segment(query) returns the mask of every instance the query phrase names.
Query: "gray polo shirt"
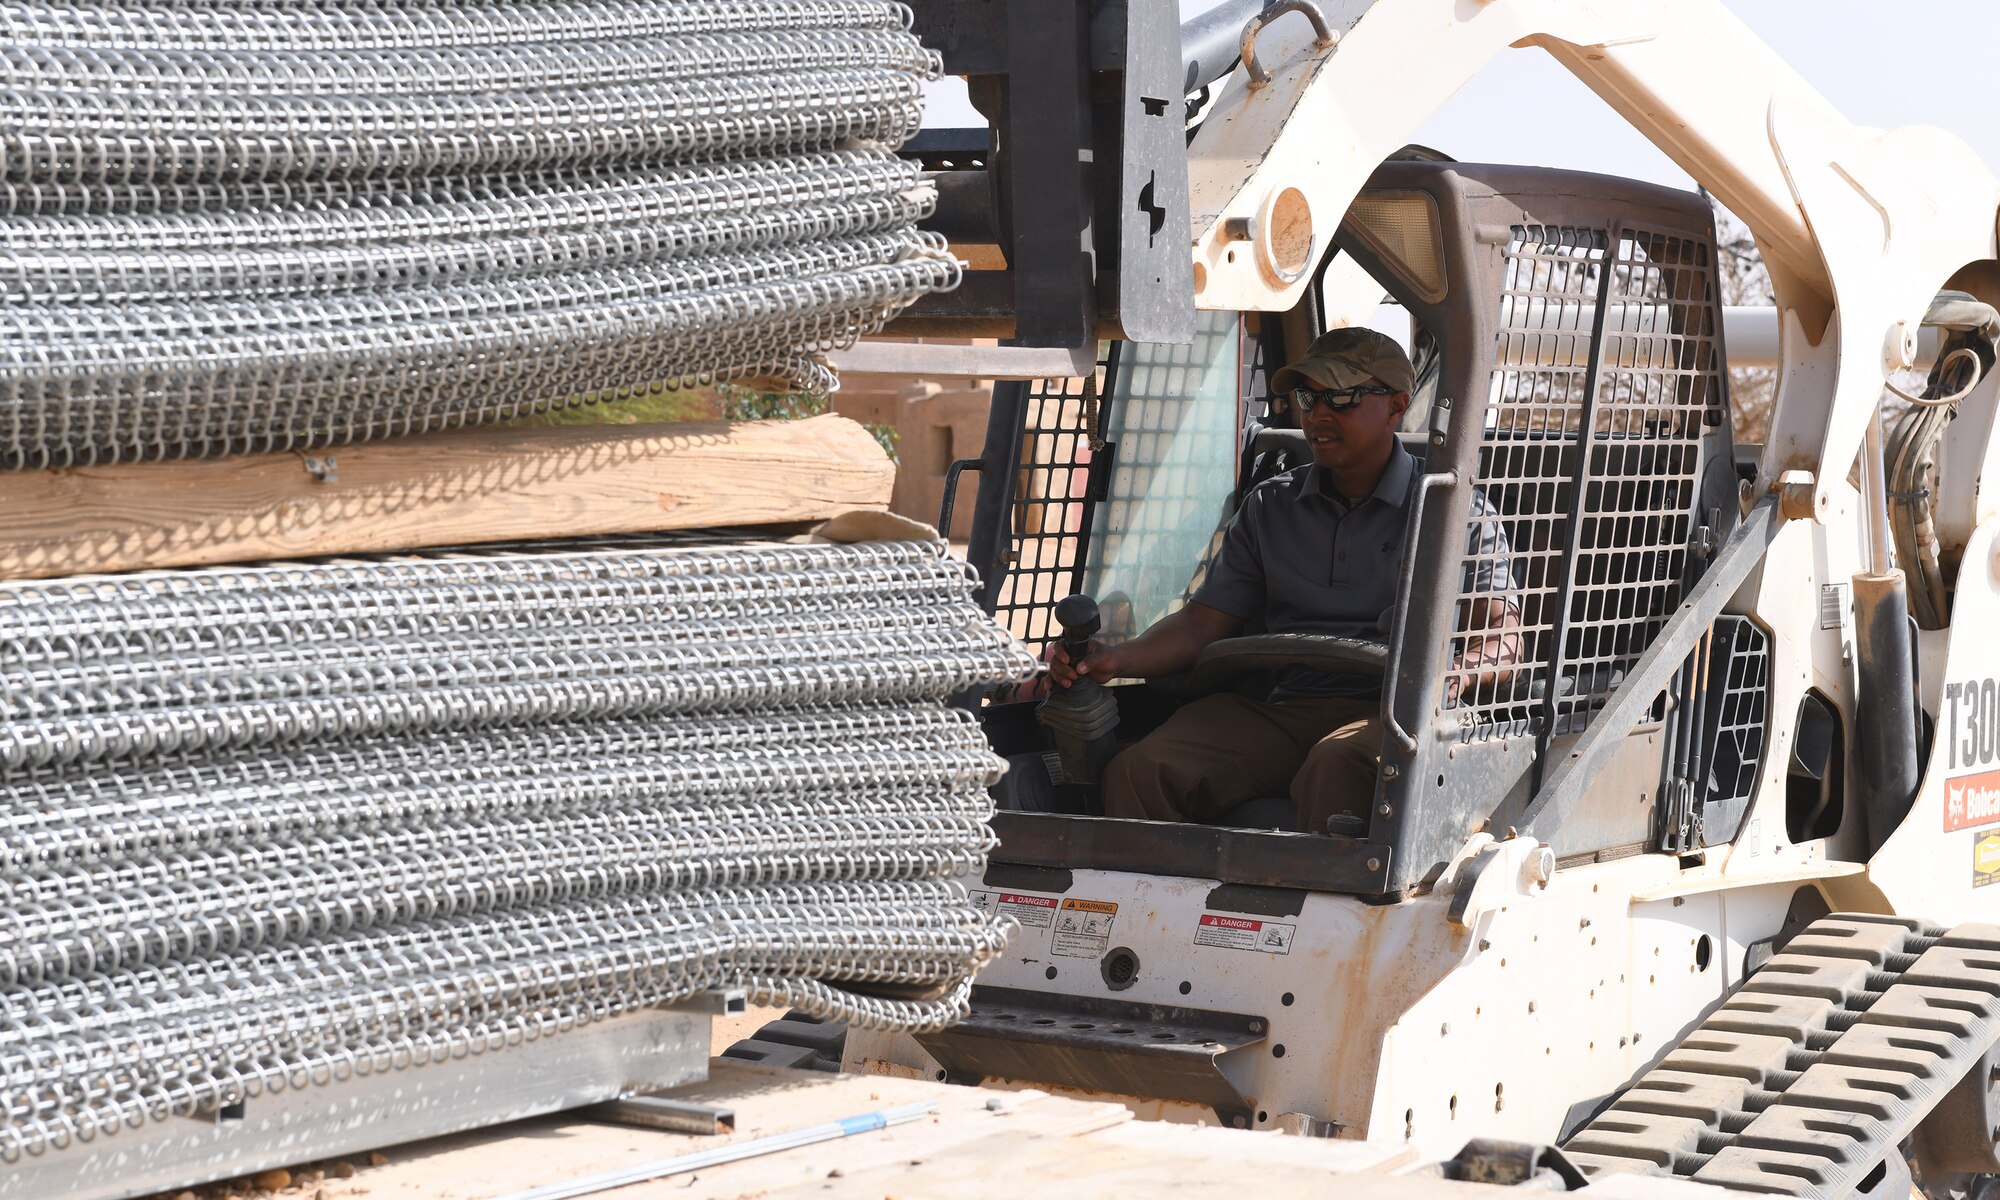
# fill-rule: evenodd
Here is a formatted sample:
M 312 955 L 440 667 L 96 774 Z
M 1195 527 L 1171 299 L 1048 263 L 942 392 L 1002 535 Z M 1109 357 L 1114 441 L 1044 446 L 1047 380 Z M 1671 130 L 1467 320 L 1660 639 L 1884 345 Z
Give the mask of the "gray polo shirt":
M 1398 444 L 1373 492 L 1350 507 L 1314 463 L 1265 481 L 1251 490 L 1226 529 L 1222 545 L 1192 600 L 1246 621 L 1261 618 L 1267 632 L 1325 634 L 1386 643 L 1393 613 L 1408 508 L 1419 476 L 1417 460 Z M 1511 586 L 1509 549 L 1498 521 L 1475 521 L 1472 527 L 1480 543 L 1463 584 L 1466 592 L 1486 595 Z M 1299 668 L 1284 673 L 1270 699 L 1379 696 L 1382 682 L 1370 676 L 1323 673 Z M 1474 493 L 1475 515 L 1492 512 L 1483 495 Z

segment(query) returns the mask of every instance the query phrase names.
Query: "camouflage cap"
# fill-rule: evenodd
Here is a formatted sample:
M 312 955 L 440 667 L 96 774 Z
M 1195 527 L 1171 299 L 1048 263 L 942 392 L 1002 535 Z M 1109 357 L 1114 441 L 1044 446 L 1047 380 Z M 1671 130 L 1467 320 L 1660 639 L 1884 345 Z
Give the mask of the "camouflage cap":
M 1414 373 L 1407 355 L 1395 341 L 1383 333 L 1364 327 L 1348 327 L 1332 330 L 1315 339 L 1301 358 L 1276 372 L 1271 379 L 1272 392 L 1282 395 L 1298 388 L 1332 389 L 1361 386 L 1375 381 L 1402 393 L 1411 391 Z

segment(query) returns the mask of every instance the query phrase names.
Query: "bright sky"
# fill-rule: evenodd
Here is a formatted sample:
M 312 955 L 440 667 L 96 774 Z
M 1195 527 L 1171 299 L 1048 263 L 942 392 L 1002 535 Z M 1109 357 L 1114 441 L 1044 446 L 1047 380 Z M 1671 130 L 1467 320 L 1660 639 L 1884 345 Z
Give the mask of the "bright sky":
M 1890 5 L 1878 0 L 1724 0 L 1850 120 L 1884 128 L 1923 123 L 1944 127 L 1967 141 L 1996 171 L 2000 171 L 2000 126 L 1990 94 L 1993 47 L 2000 42 L 2000 4 L 1993 0 L 1922 0 L 1921 4 Z M 1543 52 L 1512 50 L 1491 64 L 1424 126 L 1415 139 L 1462 161 L 1494 161 L 1591 170 L 1691 188 L 1688 177 Z M 983 124 L 963 100 L 963 87 L 950 80 L 933 95 L 930 125 Z M 1184 18 L 1213 6 L 1214 0 L 1181 0 Z

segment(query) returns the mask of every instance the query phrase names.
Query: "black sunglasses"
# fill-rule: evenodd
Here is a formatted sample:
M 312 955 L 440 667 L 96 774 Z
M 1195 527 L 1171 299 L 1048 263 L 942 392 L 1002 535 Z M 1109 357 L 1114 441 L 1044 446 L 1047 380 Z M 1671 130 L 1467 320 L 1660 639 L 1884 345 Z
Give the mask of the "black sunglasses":
M 1343 411 L 1358 406 L 1367 395 L 1395 395 L 1395 389 L 1379 385 L 1362 385 L 1353 387 L 1325 390 L 1300 388 L 1290 391 L 1290 401 L 1301 415 L 1308 414 L 1321 405 L 1326 405 L 1332 411 Z

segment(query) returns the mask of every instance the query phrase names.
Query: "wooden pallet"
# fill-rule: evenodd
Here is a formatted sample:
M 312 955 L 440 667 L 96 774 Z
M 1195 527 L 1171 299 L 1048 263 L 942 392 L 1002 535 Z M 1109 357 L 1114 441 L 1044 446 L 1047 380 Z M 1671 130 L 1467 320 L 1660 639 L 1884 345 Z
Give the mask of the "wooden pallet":
M 154 568 L 403 550 L 423 547 L 728 526 L 764 526 L 822 521 L 845 510 L 886 510 L 894 482 L 895 466 L 865 428 L 840 416 L 797 421 L 473 430 L 399 439 L 316 452 L 246 455 L 210 460 L 0 473 L 0 579 L 22 579 Z

